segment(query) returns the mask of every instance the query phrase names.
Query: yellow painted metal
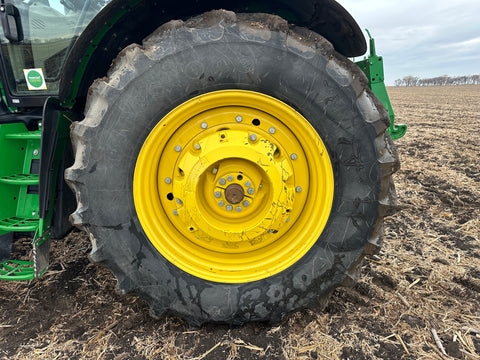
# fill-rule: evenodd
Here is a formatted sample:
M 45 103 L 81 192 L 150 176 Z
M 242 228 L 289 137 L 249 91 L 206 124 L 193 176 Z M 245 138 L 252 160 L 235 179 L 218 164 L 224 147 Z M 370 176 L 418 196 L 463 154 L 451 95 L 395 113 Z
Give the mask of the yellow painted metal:
M 137 159 L 133 185 L 135 206 L 139 220 L 150 241 L 163 256 L 181 269 L 197 277 L 217 282 L 240 283 L 258 280 L 274 275 L 294 264 L 314 245 L 326 225 L 331 209 L 334 187 L 333 172 L 328 153 L 319 135 L 304 117 L 285 103 L 264 94 L 241 90 L 223 90 L 198 96 L 180 105 L 159 121 L 144 143 Z

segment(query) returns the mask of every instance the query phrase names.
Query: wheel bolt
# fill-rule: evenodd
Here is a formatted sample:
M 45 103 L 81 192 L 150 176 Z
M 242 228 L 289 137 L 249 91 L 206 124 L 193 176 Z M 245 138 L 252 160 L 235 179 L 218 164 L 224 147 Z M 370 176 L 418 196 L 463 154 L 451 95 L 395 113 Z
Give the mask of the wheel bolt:
M 174 209 L 173 211 L 173 215 L 176 216 L 178 216 L 178 212 L 177 209 Z
M 194 144 L 196 145 L 194 146 L 196 150 L 200 150 L 201 148 L 200 144 L 196 143 L 198 144 Z
M 176 199 L 177 204 L 181 205 L 182 204 L 183 204 L 182 200 L 179 198 Z
M 212 172 L 213 174 L 217 174 L 218 170 L 218 168 L 213 168 Z
M 257 140 L 257 136 L 255 134 L 251 134 L 249 137 L 250 141 L 254 142 L 255 141 Z
M 168 178 L 165 178 L 165 183 L 167 184 L 171 184 L 172 180 L 170 177 L 166 177 Z
M 255 191 L 253 187 L 251 187 L 247 189 L 247 193 L 250 195 L 253 195 Z
M 241 212 L 242 211 L 242 207 L 238 206 L 237 205 L 236 210 L 237 212 Z
M 297 186 L 295 189 L 296 192 L 298 193 L 302 192 L 302 187 L 301 186 Z
M 207 129 L 208 128 L 208 124 L 206 122 L 202 122 L 201 124 L 201 128 L 203 129 Z
M 293 153 L 292 153 L 290 157 L 292 160 L 296 160 L 298 158 L 297 154 Z
M 222 177 L 219 181 L 220 186 L 221 185 L 225 185 L 226 184 L 226 180 L 223 178 Z
M 221 208 L 222 207 L 224 206 L 224 201 L 219 201 L 218 204 Z
M 231 182 L 232 180 L 233 182 L 233 176 L 232 175 L 228 175 L 227 178 L 227 180 Z
M 220 198 L 221 196 L 221 192 L 220 191 L 216 191 L 215 190 L 214 195 L 216 198 Z
M 229 204 L 229 205 L 226 206 L 226 210 L 228 211 L 232 211 L 233 210 L 233 206 Z
M 243 201 L 242 205 L 245 207 L 247 207 L 251 204 L 250 203 L 248 200 L 244 200 L 246 201 Z
M 277 131 L 276 130 L 274 127 L 270 127 L 269 129 L 269 133 L 272 134 L 273 134 Z
M 250 181 L 246 181 L 245 184 L 246 187 L 250 187 L 251 186 L 251 182 Z
M 235 119 L 237 123 L 238 122 L 242 122 L 243 120 L 242 116 L 238 115 L 237 115 Z
M 36 156 L 39 154 L 39 150 L 37 149 L 36 148 L 33 152 L 33 155 Z
M 183 149 L 182 148 L 180 145 L 176 145 L 175 147 L 175 151 L 178 152 L 179 152 Z

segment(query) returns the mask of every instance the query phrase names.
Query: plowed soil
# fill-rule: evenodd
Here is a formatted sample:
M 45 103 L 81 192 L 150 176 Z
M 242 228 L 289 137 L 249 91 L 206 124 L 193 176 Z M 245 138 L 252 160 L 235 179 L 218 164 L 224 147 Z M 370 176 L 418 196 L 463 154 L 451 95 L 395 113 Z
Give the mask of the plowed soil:
M 406 137 L 396 141 L 403 168 L 394 176 L 398 197 L 398 212 L 386 220 L 385 242 L 381 254 L 365 259 L 356 286 L 336 290 L 324 311 L 304 311 L 293 314 L 278 325 L 248 324 L 240 328 L 209 325 L 199 329 L 189 327 L 181 320 L 171 316 L 153 319 L 143 301 L 133 295 L 122 296 L 117 293 L 115 281 L 108 269 L 88 262 L 90 244 L 87 235 L 77 230 L 52 245 L 52 262 L 49 272 L 41 279 L 23 283 L 0 283 L 0 359 L 322 359 L 480 359 L 480 85 L 415 88 L 389 88 L 398 123 L 407 123 L 409 128 Z M 14 255 L 18 258 L 27 257 L 29 249 L 28 239 L 16 241 Z M 439 336 L 436 343 L 433 333 Z

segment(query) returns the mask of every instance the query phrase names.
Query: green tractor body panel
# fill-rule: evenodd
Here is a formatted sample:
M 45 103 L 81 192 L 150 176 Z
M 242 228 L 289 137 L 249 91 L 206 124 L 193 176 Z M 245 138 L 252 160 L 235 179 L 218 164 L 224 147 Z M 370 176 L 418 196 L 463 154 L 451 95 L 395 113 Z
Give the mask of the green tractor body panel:
M 223 8 L 237 12 L 263 12 L 277 14 L 298 25 L 312 29 L 329 40 L 339 52 L 348 57 L 361 56 L 366 50 L 365 40 L 357 24 L 344 8 L 332 0 L 317 1 L 305 0 L 294 2 L 282 0 L 244 1 L 221 2 L 213 0 L 200 2 L 192 0 L 161 2 L 146 0 L 88 0 L 84 2 L 38 1 L 29 2 L 0 0 L 0 17 L 4 32 L 0 35 L 1 49 L 0 90 L 2 100 L 0 106 L 0 193 L 0 280 L 29 280 L 40 276 L 47 270 L 52 221 L 57 229 L 55 233 L 60 234 L 69 215 L 68 206 L 72 194 L 63 188 L 62 168 L 68 159 L 65 150 L 68 144 L 70 123 L 82 119 L 84 103 L 88 88 L 94 79 L 105 76 L 112 61 L 121 49 L 133 42 L 138 42 L 162 24 L 172 19 L 187 18 L 214 9 Z M 394 115 L 383 80 L 383 58 L 376 55 L 373 39 L 370 40 L 370 57 L 357 63 L 369 79 L 369 86 L 387 108 L 391 119 L 390 132 L 393 139 L 405 135 L 406 125 L 394 125 Z M 34 261 L 9 260 L 13 233 L 25 233 L 33 237 Z
M 407 126 L 403 124 L 395 124 L 395 116 L 384 81 L 384 68 L 383 57 L 376 54 L 375 44 L 375 40 L 371 37 L 370 32 L 366 30 L 370 39 L 370 51 L 369 56 L 365 59 L 356 63 L 365 74 L 368 80 L 370 88 L 383 104 L 388 111 L 391 122 L 390 126 L 388 130 L 392 139 L 398 139 L 404 136 L 407 130 Z

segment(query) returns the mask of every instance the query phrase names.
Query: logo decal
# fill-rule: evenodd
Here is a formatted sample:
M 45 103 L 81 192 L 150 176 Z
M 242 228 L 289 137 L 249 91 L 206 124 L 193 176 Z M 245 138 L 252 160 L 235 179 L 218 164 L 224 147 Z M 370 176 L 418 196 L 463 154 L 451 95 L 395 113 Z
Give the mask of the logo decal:
M 40 68 L 36 68 L 34 69 L 24 69 L 24 73 L 27 84 L 29 90 L 43 90 L 47 89 L 47 88 L 45 80 L 42 69 Z

